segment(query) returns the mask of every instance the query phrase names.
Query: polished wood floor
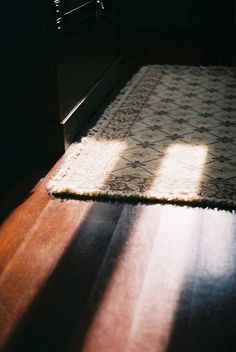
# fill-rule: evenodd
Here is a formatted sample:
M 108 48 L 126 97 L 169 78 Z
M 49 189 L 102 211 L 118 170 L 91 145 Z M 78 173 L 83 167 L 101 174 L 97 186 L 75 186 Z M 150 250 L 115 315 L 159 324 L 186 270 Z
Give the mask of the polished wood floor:
M 43 181 L 28 199 L 5 220 L 0 230 L 1 242 L 0 310 L 1 314 L 1 339 L 2 347 L 9 340 L 7 351 L 131 351 L 220 351 L 233 351 L 236 347 L 235 329 L 236 299 L 236 214 L 227 211 L 160 205 L 138 205 L 49 200 L 45 192 L 45 185 Z
M 62 160 L 34 186 L 26 182 L 19 191 L 18 186 L 1 211 L 0 242 L 0 350 L 11 352 L 58 352 L 62 351 L 107 352 L 231 352 L 236 349 L 236 213 L 223 210 L 194 208 L 168 205 L 150 205 L 100 202 L 64 201 L 49 198 L 45 188 L 48 180 L 56 171 Z M 129 66 L 134 67 L 138 61 L 133 50 Z M 148 61 L 145 54 L 142 63 Z M 179 54 L 180 62 L 184 58 Z M 173 58 L 169 56 L 171 64 Z

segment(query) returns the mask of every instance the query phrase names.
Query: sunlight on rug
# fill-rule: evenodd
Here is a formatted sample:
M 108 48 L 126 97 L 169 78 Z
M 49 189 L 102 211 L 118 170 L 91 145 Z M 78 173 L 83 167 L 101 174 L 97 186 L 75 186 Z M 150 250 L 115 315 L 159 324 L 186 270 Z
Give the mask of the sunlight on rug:
M 49 183 L 48 190 L 51 195 L 64 198 L 93 199 L 111 199 L 136 201 L 184 203 L 192 205 L 235 208 L 236 202 L 236 93 L 236 68 L 222 66 L 202 67 L 154 65 L 142 67 L 107 109 L 96 125 L 80 143 L 74 143 L 69 149 L 66 160 L 57 174 Z
M 64 166 L 59 176 L 60 189 L 69 194 L 74 193 L 80 193 L 93 194 L 103 187 L 106 180 L 115 167 L 121 154 L 125 151 L 126 147 L 125 142 L 113 141 L 101 141 L 91 138 L 87 139 L 86 147 L 82 153 L 78 152 L 76 143 L 72 154 L 72 148 L 71 148 L 69 161 Z
M 161 197 L 171 199 L 176 199 L 185 197 L 190 200 L 200 193 L 201 181 L 208 148 L 203 146 L 189 146 L 174 144 L 167 149 L 166 153 L 163 157 L 162 163 L 157 171 L 157 175 L 150 189 L 150 194 L 157 194 Z

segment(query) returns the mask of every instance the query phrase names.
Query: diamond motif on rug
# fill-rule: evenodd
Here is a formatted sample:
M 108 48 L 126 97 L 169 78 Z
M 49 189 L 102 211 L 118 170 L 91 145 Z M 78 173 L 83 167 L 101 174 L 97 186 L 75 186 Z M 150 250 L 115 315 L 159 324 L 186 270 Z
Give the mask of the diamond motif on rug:
M 48 186 L 49 193 L 54 196 L 66 198 L 115 199 L 154 202 L 168 202 L 202 206 L 235 208 L 236 200 L 236 68 L 219 66 L 202 67 L 155 65 L 142 67 L 127 84 L 114 101 L 106 110 L 96 125 L 81 142 L 75 143 L 69 148 L 66 160 L 57 174 L 50 182 Z

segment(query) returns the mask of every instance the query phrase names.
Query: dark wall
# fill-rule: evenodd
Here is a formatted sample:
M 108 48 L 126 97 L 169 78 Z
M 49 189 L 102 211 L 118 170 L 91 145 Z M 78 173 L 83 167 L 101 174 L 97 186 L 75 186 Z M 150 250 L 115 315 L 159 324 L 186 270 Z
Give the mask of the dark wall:
M 121 19 L 121 32 L 129 48 L 133 43 L 135 46 L 143 44 L 144 46 L 152 44 L 159 41 L 164 42 L 185 43 L 196 48 L 212 46 L 213 50 L 220 48 L 222 52 L 231 46 L 233 35 L 234 13 L 234 0 L 144 0 L 123 0 L 122 14 Z
M 55 6 L 52 0 L 31 0 L 33 1 L 28 0 L 22 1 L 13 0 L 11 1 L 4 1 L 1 5 L 1 46 L 10 48 L 34 46 L 38 45 L 41 41 L 50 40 L 50 35 L 56 31 Z
M 132 27 L 161 27 L 159 26 L 190 27 L 195 28 L 215 26 L 224 26 L 232 20 L 233 10 L 233 0 L 180 0 L 176 1 L 170 0 L 127 0 L 122 2 L 125 10 L 122 22 L 124 25 Z
M 234 0 L 234 25 L 236 25 L 236 0 Z

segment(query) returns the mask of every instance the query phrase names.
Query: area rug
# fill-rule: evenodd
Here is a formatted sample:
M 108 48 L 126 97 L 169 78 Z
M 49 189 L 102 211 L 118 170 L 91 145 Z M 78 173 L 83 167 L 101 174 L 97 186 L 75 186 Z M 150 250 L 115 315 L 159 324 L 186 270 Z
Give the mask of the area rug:
M 67 158 L 56 176 L 49 182 L 48 189 L 51 195 L 64 198 L 93 199 L 112 199 L 148 202 L 165 202 L 215 207 L 236 207 L 236 68 L 219 66 L 185 66 L 153 65 L 142 67 L 127 84 L 114 101 L 105 111 L 96 125 L 82 141 L 73 144 L 67 154 Z

